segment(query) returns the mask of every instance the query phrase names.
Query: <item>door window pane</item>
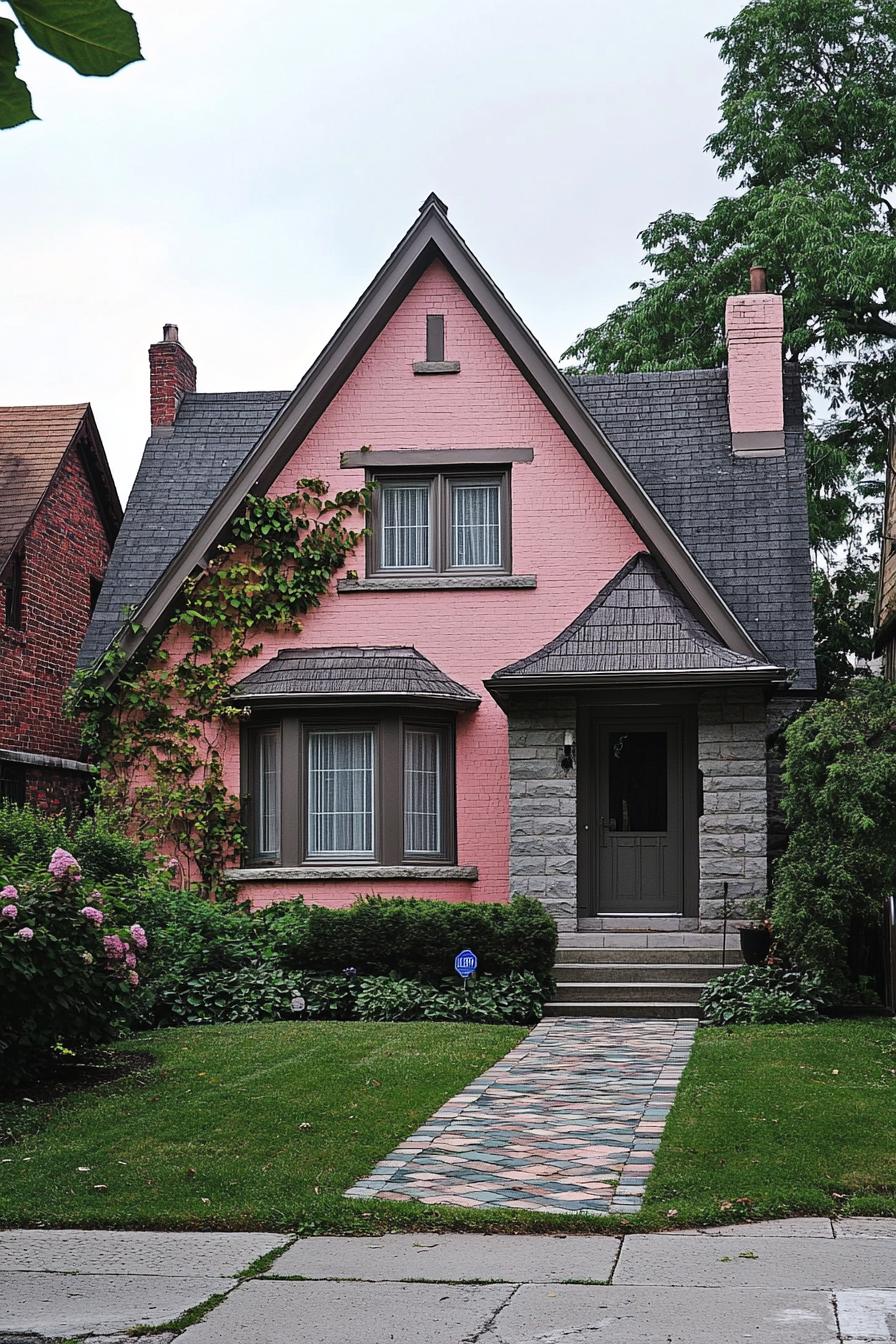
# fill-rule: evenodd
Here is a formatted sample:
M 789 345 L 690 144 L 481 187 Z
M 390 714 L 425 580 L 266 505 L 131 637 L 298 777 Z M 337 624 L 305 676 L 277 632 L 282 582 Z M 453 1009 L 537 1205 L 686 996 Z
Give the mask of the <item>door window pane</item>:
M 258 857 L 278 857 L 280 847 L 280 735 L 279 728 L 257 733 L 255 740 L 255 847 Z
M 610 829 L 624 832 L 667 831 L 667 734 L 662 731 L 649 732 L 611 732 L 608 737 L 608 801 Z
M 452 487 L 451 545 L 453 566 L 482 568 L 499 566 L 501 562 L 500 487 L 498 483 L 482 484 L 457 484 Z
M 401 485 L 385 483 L 379 487 L 382 525 L 381 536 L 382 568 L 389 569 L 425 568 L 431 565 L 430 509 L 430 488 L 428 484 Z
M 308 853 L 313 856 L 353 855 L 373 856 L 373 795 L 374 737 L 372 731 L 310 732 L 308 739 Z
M 404 814 L 405 850 L 408 855 L 437 854 L 442 850 L 440 817 L 441 803 L 441 739 L 438 733 L 430 730 L 406 729 L 404 736 Z

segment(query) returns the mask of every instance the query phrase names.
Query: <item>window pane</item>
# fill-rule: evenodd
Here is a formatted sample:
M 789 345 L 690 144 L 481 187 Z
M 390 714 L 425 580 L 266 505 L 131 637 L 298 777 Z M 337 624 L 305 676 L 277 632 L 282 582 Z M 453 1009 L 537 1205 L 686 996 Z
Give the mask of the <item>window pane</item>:
M 500 509 L 500 486 L 496 483 L 477 485 L 458 484 L 452 488 L 452 565 L 459 567 L 493 567 L 501 564 Z
M 441 852 L 441 740 L 438 732 L 406 728 L 404 735 L 404 806 L 405 852 L 409 854 L 437 854 Z
M 379 486 L 382 523 L 381 547 L 383 568 L 396 569 L 429 567 L 430 563 L 430 490 L 428 484 L 408 485 L 387 484 Z
M 308 849 L 310 855 L 373 855 L 373 772 L 374 750 L 373 732 L 368 731 L 350 732 L 312 732 L 308 739 Z
M 627 832 L 661 832 L 667 830 L 667 735 L 664 731 L 610 733 L 608 758 L 609 824 L 612 830 Z
M 280 840 L 280 734 L 277 728 L 257 734 L 255 741 L 255 846 L 258 856 L 279 856 Z

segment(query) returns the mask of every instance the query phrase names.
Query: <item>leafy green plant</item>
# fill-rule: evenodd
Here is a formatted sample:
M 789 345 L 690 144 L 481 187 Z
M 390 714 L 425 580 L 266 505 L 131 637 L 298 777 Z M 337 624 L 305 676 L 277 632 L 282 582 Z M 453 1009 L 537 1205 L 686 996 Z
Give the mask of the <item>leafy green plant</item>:
M 282 496 L 249 496 L 204 568 L 186 581 L 168 628 L 148 641 L 130 662 L 117 643 L 92 668 L 77 675 L 69 701 L 69 711 L 83 716 L 84 739 L 101 768 L 99 795 L 102 804 L 141 837 L 174 849 L 189 877 L 197 876 L 205 894 L 227 895 L 225 868 L 241 847 L 242 836 L 240 799 L 229 792 L 224 780 L 223 753 L 242 711 L 231 702 L 232 681 L 239 662 L 262 651 L 261 635 L 270 630 L 300 633 L 304 615 L 319 604 L 334 572 L 342 566 L 361 534 L 347 525 L 355 513 L 366 513 L 370 489 L 343 491 L 328 499 L 326 481 L 302 478 L 294 491 Z
M 801 1022 L 816 1020 L 825 1001 L 818 978 L 804 975 L 781 966 L 741 966 L 715 977 L 706 984 L 699 1001 L 704 1021 L 708 1026 L 728 1026 L 746 1024 Z
M 288 1018 L 294 1015 L 290 1005 L 296 991 L 294 978 L 272 963 L 261 963 L 234 970 L 212 970 L 192 976 L 177 986 L 168 985 L 158 992 L 154 1014 L 161 1025 L 200 1025 L 213 1023 L 238 1022 Z
M 142 59 L 138 34 L 132 15 L 113 0 L 6 0 L 21 29 L 37 47 L 86 76 L 110 76 L 132 62 Z M 28 86 L 17 75 L 16 23 L 7 18 L 0 18 L 0 128 L 10 128 L 36 119 Z
M 783 809 L 790 833 L 787 850 L 776 866 L 773 885 L 775 930 L 781 949 L 797 964 L 820 975 L 841 997 L 851 997 L 858 977 L 868 973 L 870 952 L 878 940 L 884 900 L 896 889 L 896 685 L 878 678 L 856 679 L 844 699 L 820 701 L 787 728 Z

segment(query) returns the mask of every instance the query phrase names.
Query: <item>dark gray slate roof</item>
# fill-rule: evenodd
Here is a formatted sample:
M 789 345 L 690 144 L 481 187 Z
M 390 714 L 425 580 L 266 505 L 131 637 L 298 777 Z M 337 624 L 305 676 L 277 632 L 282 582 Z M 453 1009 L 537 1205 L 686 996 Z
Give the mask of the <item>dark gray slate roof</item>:
M 373 647 L 338 646 L 286 649 L 235 685 L 232 697 L 239 702 L 300 697 L 317 699 L 398 696 L 474 709 L 481 697 L 448 676 L 413 647 Z
M 187 393 L 180 407 L 174 429 L 154 432 L 147 442 L 97 604 L 80 653 L 79 666 L 87 666 L 103 653 L 121 626 L 124 613 L 139 605 L 180 549 L 290 393 L 285 392 Z
M 796 688 L 815 685 L 801 407 L 798 379 L 789 369 L 785 377 L 786 456 L 779 458 L 733 458 L 727 416 L 727 371 L 711 370 L 570 378 L 572 384 L 609 439 L 737 617 L 774 664 L 797 669 Z M 150 438 L 128 505 L 97 608 L 81 651 L 80 664 L 88 664 L 103 652 L 121 624 L 123 609 L 140 604 L 288 396 L 289 393 L 187 394 L 173 430 Z
M 609 439 L 739 620 L 773 664 L 796 669 L 794 688 L 811 688 L 815 685 L 808 528 L 801 400 L 797 373 L 785 366 L 785 455 L 777 458 L 735 458 L 731 452 L 727 404 L 727 369 L 571 378 L 574 387 Z
M 540 650 L 497 671 L 491 680 L 511 682 L 517 679 L 550 674 L 581 674 L 744 670 L 757 669 L 763 665 L 718 643 L 674 591 L 653 558 L 642 552 L 633 557 L 601 590 L 595 599 L 569 626 Z

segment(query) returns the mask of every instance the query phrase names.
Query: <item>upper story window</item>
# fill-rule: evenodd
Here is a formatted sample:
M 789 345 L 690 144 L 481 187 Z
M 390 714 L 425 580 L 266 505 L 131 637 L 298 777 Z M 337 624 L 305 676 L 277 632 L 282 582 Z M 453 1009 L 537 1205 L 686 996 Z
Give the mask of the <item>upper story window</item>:
M 510 533 L 509 472 L 483 474 L 443 470 L 418 476 L 380 475 L 373 498 L 371 540 L 368 549 L 368 573 L 379 575 L 501 573 L 510 573 Z
M 22 558 L 20 552 L 16 552 L 10 559 L 3 574 L 5 623 L 7 627 L 22 629 Z

